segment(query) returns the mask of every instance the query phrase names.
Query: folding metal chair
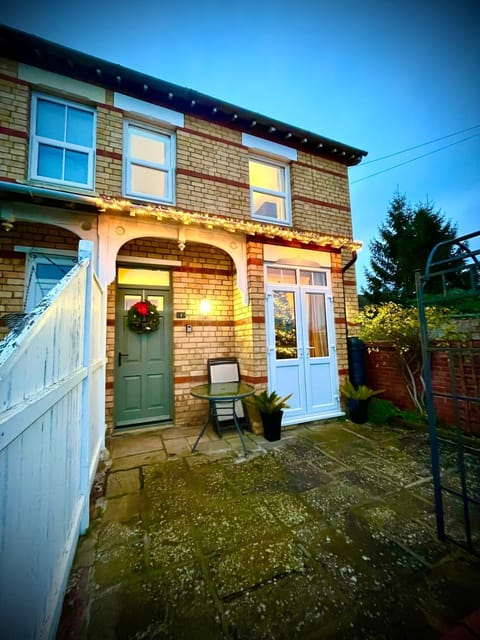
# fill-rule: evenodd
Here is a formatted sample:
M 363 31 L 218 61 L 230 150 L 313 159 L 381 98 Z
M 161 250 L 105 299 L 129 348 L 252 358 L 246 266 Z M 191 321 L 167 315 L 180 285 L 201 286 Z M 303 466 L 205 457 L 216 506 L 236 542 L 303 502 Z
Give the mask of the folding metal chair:
M 232 427 L 235 428 L 233 413 L 234 409 L 239 424 L 242 429 L 248 425 L 241 399 L 236 401 L 215 401 L 212 413 L 213 426 L 218 435 Z M 240 370 L 237 358 L 224 357 L 226 358 L 212 358 L 207 360 L 208 378 L 209 383 L 240 382 Z

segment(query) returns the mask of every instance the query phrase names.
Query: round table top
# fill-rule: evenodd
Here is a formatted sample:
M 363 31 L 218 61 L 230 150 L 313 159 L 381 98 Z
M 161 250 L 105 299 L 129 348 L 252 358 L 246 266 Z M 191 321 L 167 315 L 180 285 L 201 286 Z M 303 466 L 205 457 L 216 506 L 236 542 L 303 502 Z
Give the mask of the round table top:
M 199 385 L 192 388 L 189 392 L 195 397 L 210 400 L 231 400 L 243 398 L 254 394 L 255 390 L 253 386 L 243 382 L 219 382 L 217 383 L 208 383 Z

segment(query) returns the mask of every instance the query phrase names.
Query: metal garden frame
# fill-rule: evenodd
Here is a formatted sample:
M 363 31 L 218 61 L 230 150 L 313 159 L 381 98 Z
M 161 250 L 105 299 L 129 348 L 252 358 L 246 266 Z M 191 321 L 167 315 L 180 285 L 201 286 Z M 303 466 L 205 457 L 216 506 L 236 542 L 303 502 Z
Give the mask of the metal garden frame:
M 417 272 L 416 283 L 427 413 L 429 433 L 437 531 L 439 538 L 448 540 L 480 557 L 480 446 L 471 443 L 461 427 L 463 414 L 480 415 L 480 383 L 478 373 L 480 362 L 480 346 L 471 343 L 440 346 L 429 333 L 425 310 L 425 290 L 434 279 L 440 278 L 442 285 L 442 296 L 446 301 L 453 296 L 448 287 L 449 277 L 461 276 L 468 285 L 468 296 L 480 295 L 480 263 L 477 257 L 480 253 L 480 248 L 471 250 L 468 241 L 476 242 L 480 237 L 480 231 L 439 243 L 433 248 L 427 260 L 424 274 Z M 433 389 L 431 360 L 433 352 L 443 352 L 449 360 L 450 389 L 442 392 Z M 439 429 L 434 400 L 452 402 L 456 424 L 453 429 Z M 467 362 L 470 393 L 461 393 L 457 383 L 463 371 Z M 441 248 L 449 245 L 458 249 L 457 256 L 443 259 L 438 255 Z M 460 513 L 463 518 L 463 530 L 457 526 Z M 456 465 L 452 458 L 456 453 Z

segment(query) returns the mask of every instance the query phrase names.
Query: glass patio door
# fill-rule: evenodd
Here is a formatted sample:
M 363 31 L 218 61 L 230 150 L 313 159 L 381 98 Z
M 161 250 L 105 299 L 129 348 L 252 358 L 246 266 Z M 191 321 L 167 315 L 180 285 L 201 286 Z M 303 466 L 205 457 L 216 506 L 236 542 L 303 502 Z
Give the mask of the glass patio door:
M 337 414 L 340 410 L 337 390 L 337 377 L 332 305 L 326 272 L 292 268 L 267 267 L 267 337 L 269 388 L 282 395 L 293 394 L 283 420 L 283 424 L 291 424 L 301 419 L 315 419 Z

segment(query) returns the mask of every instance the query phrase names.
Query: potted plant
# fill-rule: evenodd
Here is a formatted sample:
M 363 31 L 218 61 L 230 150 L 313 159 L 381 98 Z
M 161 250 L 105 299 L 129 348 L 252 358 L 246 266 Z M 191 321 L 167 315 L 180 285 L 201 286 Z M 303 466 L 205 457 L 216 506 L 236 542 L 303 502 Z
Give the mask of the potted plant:
M 289 408 L 287 401 L 293 394 L 281 397 L 274 391 L 270 393 L 266 390 L 247 398 L 247 402 L 253 404 L 259 412 L 262 419 L 264 437 L 269 441 L 279 440 L 281 436 L 281 423 L 283 415 L 283 409 Z
M 385 390 L 373 390 L 365 385 L 358 385 L 356 388 L 349 379 L 345 379 L 340 387 L 340 394 L 345 400 L 350 420 L 357 424 L 362 424 L 366 422 L 368 418 L 368 407 L 370 399 L 375 396 L 381 394 Z

